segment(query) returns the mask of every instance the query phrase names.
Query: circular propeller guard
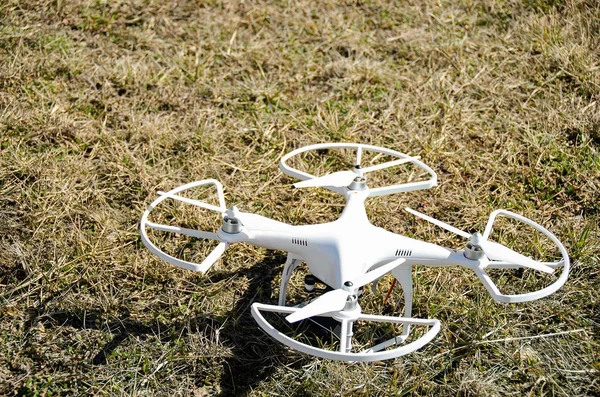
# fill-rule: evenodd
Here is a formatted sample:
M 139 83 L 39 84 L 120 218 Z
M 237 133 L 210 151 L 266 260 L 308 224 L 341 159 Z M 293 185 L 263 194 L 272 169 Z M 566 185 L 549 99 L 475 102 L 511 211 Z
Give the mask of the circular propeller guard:
M 539 224 L 525 217 L 507 210 L 496 210 L 491 213 L 487 224 L 483 234 L 483 238 L 487 239 L 491 232 L 495 221 L 498 216 L 504 216 L 526 224 L 547 237 L 558 249 L 563 259 L 553 262 L 539 262 L 542 266 L 546 266 L 552 268 L 562 268 L 562 272 L 558 278 L 551 284 L 546 287 L 536 291 L 522 294 L 503 294 L 494 282 L 489 276 L 484 268 L 475 268 L 474 270 L 490 294 L 496 301 L 503 302 L 523 302 L 535 300 L 545 297 L 555 292 L 562 287 L 568 278 L 570 271 L 570 261 L 569 256 L 564 246 L 554 234 Z M 503 261 L 493 261 L 488 264 L 487 268 L 491 269 L 495 268 L 499 269 L 506 268 L 522 267 L 513 262 Z
M 364 362 L 384 360 L 399 357 L 415 351 L 426 345 L 439 333 L 441 326 L 440 321 L 436 319 L 424 319 L 377 315 L 364 314 L 359 311 L 345 315 L 345 311 L 340 311 L 322 314 L 321 317 L 332 318 L 340 322 L 340 342 L 338 351 L 330 350 L 306 344 L 294 339 L 279 331 L 265 319 L 262 312 L 270 312 L 290 315 L 303 309 L 299 307 L 291 307 L 254 303 L 251 307 L 251 313 L 255 320 L 266 333 L 278 341 L 296 350 L 322 358 L 355 362 Z M 430 327 L 428 331 L 417 339 L 409 343 L 404 344 L 409 335 L 402 334 L 364 350 L 354 352 L 352 345 L 353 325 L 356 321 L 386 323 L 403 325 L 405 329 L 411 326 L 425 326 Z M 393 346 L 399 346 L 392 349 L 385 350 Z
M 464 238 L 470 239 L 465 256 L 469 249 L 469 245 L 474 245 L 481 249 L 483 254 L 487 256 L 489 260 L 484 262 L 484 266 L 475 265 L 471 266 L 492 297 L 499 302 L 523 302 L 535 300 L 545 297 L 555 292 L 564 285 L 568 277 L 570 269 L 570 262 L 568 254 L 562 243 L 547 229 L 535 222 L 523 216 L 507 210 L 496 210 L 491 213 L 483 234 L 476 233 L 472 235 L 446 223 L 409 208 L 405 209 L 410 213 Z M 548 238 L 559 250 L 562 259 L 554 262 L 538 262 L 501 244 L 488 240 L 495 222 L 498 216 L 502 216 L 516 220 L 529 226 Z M 554 282 L 546 287 L 536 291 L 520 294 L 503 294 L 495 283 L 489 276 L 486 269 L 529 268 L 551 274 L 558 267 L 562 268 L 562 273 Z
M 370 145 L 351 143 L 327 143 L 306 146 L 295 150 L 285 155 L 280 162 L 280 169 L 287 175 L 301 179 L 303 181 L 294 185 L 297 187 L 320 186 L 339 193 L 344 194 L 347 190 L 347 186 L 351 184 L 355 178 L 360 178 L 367 173 L 388 168 L 405 163 L 411 163 L 426 172 L 430 178 L 426 180 L 399 184 L 369 189 L 369 196 L 381 196 L 401 192 L 406 192 L 430 188 L 437 184 L 437 175 L 432 169 L 415 157 L 389 149 Z M 356 149 L 355 169 L 336 172 L 319 177 L 306 172 L 295 169 L 287 164 L 288 160 L 297 155 L 310 151 L 324 150 L 327 149 Z M 384 163 L 366 167 L 361 166 L 362 155 L 365 150 L 392 156 L 398 159 Z
M 193 182 L 183 185 L 166 192 L 159 192 L 160 196 L 151 203 L 144 212 L 140 222 L 140 229 L 141 239 L 143 243 L 150 251 L 161 259 L 171 264 L 190 270 L 204 273 L 219 259 L 229 244 L 220 239 L 218 234 L 204 231 L 183 228 L 176 226 L 158 224 L 148 220 L 150 214 L 155 207 L 166 199 L 172 199 L 206 209 L 213 211 L 218 212 L 223 216 L 226 211 L 223 188 L 220 182 L 214 179 L 209 179 Z M 156 246 L 150 239 L 147 233 L 146 227 L 161 231 L 181 234 L 200 239 L 210 239 L 219 241 L 217 247 L 200 264 L 180 259 L 166 253 Z M 180 196 L 177 194 L 204 185 L 214 185 L 216 188 L 219 202 L 219 206 L 217 206 Z

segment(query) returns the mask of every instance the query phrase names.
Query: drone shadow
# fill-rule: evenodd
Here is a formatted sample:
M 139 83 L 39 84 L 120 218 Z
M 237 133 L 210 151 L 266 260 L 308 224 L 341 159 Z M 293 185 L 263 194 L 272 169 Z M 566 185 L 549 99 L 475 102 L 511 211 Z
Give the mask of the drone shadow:
M 228 341 L 232 349 L 230 357 L 223 363 L 220 386 L 222 396 L 243 395 L 273 374 L 277 367 L 287 365 L 284 347 L 267 336 L 257 325 L 250 312 L 250 305 L 256 301 L 267 302 L 273 299 L 272 282 L 276 275 L 282 271 L 281 265 L 285 262 L 286 257 L 282 255 L 274 255 L 249 268 L 241 271 L 236 271 L 236 275 L 246 277 L 249 281 L 249 286 L 237 300 L 229 315 L 231 320 L 226 323 L 221 333 Z M 216 273 L 210 279 L 214 281 L 223 278 L 230 278 L 232 273 L 228 272 Z
M 271 284 L 276 275 L 281 272 L 282 265 L 285 261 L 285 255 L 273 255 L 251 267 L 231 272 L 226 271 L 214 272 L 209 276 L 212 282 L 234 277 L 246 277 L 249 282 L 248 288 L 237 299 L 227 316 L 199 315 L 190 319 L 167 323 L 159 321 L 149 324 L 132 319 L 129 312 L 123 311 L 111 322 L 101 321 L 104 316 L 101 312 L 79 310 L 68 312 L 53 313 L 52 317 L 38 318 L 41 322 L 71 326 L 77 329 L 109 329 L 114 336 L 103 346 L 91 360 L 90 364 L 98 366 L 106 365 L 112 353 L 122 344 L 132 339 L 144 340 L 149 337 L 158 336 L 164 341 L 174 340 L 191 333 L 203 333 L 206 340 L 214 340 L 214 330 L 219 328 L 219 338 L 224 346 L 229 349 L 229 355 L 221 362 L 220 383 L 215 392 L 222 396 L 245 395 L 263 381 L 273 374 L 278 367 L 288 365 L 286 350 L 282 345 L 273 341 L 260 329 L 252 317 L 250 311 L 251 304 L 256 301 L 266 302 L 275 301 Z M 196 386 L 204 387 L 207 373 L 215 374 L 214 366 L 194 374 Z M 303 364 L 295 357 L 296 365 Z

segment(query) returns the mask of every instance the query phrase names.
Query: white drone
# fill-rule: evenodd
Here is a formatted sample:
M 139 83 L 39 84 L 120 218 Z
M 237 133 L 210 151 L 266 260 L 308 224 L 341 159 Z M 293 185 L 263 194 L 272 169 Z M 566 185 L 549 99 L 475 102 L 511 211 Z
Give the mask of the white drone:
M 506 210 L 497 210 L 491 214 L 483 233 L 469 234 L 445 223 L 408 208 L 408 212 L 469 240 L 464 249 L 457 251 L 390 232 L 371 224 L 365 210 L 365 200 L 370 197 L 430 188 L 437 184 L 437 177 L 434 171 L 414 157 L 396 151 L 369 145 L 349 143 L 313 144 L 293 151 L 281 158 L 280 167 L 285 174 L 302 179 L 294 187 L 323 187 L 343 195 L 346 199 L 345 208 L 337 221 L 320 224 L 295 226 L 276 221 L 263 216 L 239 211 L 235 206 L 226 208 L 221 184 L 217 180 L 211 179 L 189 183 L 164 193 L 151 203 L 141 218 L 141 238 L 146 247 L 161 259 L 186 269 L 205 272 L 216 262 L 230 244 L 242 242 L 269 249 L 282 250 L 288 253 L 281 280 L 278 305 L 252 303 L 251 312 L 258 325 L 269 335 L 283 344 L 305 353 L 329 359 L 349 361 L 371 361 L 395 358 L 417 350 L 432 340 L 440 330 L 440 320 L 412 318 L 412 269 L 413 265 L 442 266 L 459 265 L 474 271 L 490 294 L 497 302 L 520 302 L 536 300 L 554 293 L 566 282 L 569 272 L 569 257 L 563 245 L 551 232 L 533 221 Z M 562 259 L 556 262 L 538 262 L 503 245 L 488 240 L 495 220 L 499 214 L 524 223 L 548 237 L 560 251 Z M 155 223 L 148 220 L 151 210 L 167 198 L 217 212 L 222 215 L 222 227 L 215 233 Z M 337 350 L 304 343 L 278 330 L 265 319 L 264 312 L 278 313 L 291 323 L 307 319 L 328 318 L 339 326 Z M 403 317 L 364 314 L 358 302 L 363 286 L 376 281 L 390 272 L 403 289 L 405 305 Z M 149 240 L 146 228 L 183 234 L 194 238 L 217 240 L 219 245 L 199 264 L 179 259 L 164 252 Z M 486 269 L 505 269 L 528 268 L 550 274 L 558 267 L 562 267 L 562 274 L 550 285 L 537 291 L 516 295 L 504 295 L 487 274 Z M 318 177 L 290 167 L 287 163 L 290 158 L 309 151 L 322 151 L 327 149 L 349 149 L 356 152 L 355 168 Z M 402 333 L 388 340 L 370 347 L 357 349 L 353 344 L 353 325 L 356 321 L 386 323 L 402 325 Z M 409 163 L 425 171 L 427 175 L 425 180 L 369 189 L 366 176 L 371 172 L 399 165 Z M 307 292 L 313 290 L 315 281 L 327 285 L 327 291 L 308 303 L 292 307 L 285 305 L 288 283 L 294 270 L 303 262 L 307 264 L 311 276 L 305 278 Z M 219 206 L 178 195 L 187 190 L 210 184 L 217 187 Z M 361 167 L 361 158 L 365 151 L 391 156 L 398 159 L 371 166 Z M 411 325 L 428 327 L 428 331 L 410 342 Z

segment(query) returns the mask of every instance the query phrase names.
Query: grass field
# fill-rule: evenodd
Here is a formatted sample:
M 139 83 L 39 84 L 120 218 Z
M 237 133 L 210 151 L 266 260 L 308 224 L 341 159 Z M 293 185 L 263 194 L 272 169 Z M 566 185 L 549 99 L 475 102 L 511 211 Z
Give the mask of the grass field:
M 594 0 L 572 0 L 242 1 L 200 1 L 2 0 L 0 8 L 0 395 L 19 395 L 459 395 L 600 395 L 600 232 L 600 3 Z M 458 249 L 464 242 L 403 212 L 406 205 L 470 231 L 482 230 L 490 212 L 501 207 L 523 214 L 552 230 L 568 249 L 573 265 L 569 281 L 558 293 L 539 301 L 512 305 L 494 303 L 472 272 L 462 269 L 415 268 L 415 316 L 442 320 L 439 337 L 420 351 L 392 361 L 352 365 L 313 358 L 287 349 L 263 335 L 249 314 L 251 302 L 276 303 L 284 253 L 233 245 L 206 276 L 168 266 L 142 247 L 138 229 L 139 218 L 156 193 L 193 180 L 216 178 L 224 184 L 228 205 L 297 224 L 331 221 L 340 213 L 343 199 L 322 189 L 292 190 L 294 180 L 280 173 L 277 163 L 283 154 L 306 144 L 341 141 L 369 143 L 416 155 L 437 172 L 440 184 L 436 189 L 369 200 L 368 213 L 377 226 Z M 198 260 L 206 251 L 206 243 L 164 238 L 165 249 Z M 539 256 L 546 243 L 529 238 L 525 230 L 507 229 L 517 248 Z M 219 225 L 176 205 L 163 215 L 189 225 Z M 547 280 L 526 272 L 504 275 L 503 282 L 538 288 Z M 400 293 L 383 308 L 382 297 L 369 297 L 372 310 L 401 313 Z M 379 287 L 384 294 L 391 281 L 386 277 Z

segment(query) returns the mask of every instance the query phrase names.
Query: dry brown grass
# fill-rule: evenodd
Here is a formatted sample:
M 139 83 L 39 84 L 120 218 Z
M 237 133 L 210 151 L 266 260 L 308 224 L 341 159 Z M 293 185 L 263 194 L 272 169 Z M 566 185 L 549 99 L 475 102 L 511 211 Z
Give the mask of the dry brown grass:
M 39 395 L 340 395 L 344 394 L 529 395 L 600 395 L 600 290 L 598 214 L 600 207 L 600 7 L 595 0 L 461 0 L 309 2 L 241 2 L 56 0 L 31 2 L 4 0 L 0 10 L 0 394 Z M 550 228 L 567 246 L 574 263 L 571 279 L 557 294 L 538 302 L 513 305 L 494 304 L 472 274 L 460 269 L 418 269 L 416 273 L 416 315 L 441 319 L 444 327 L 435 341 L 415 354 L 385 363 L 352 365 L 311 358 L 279 346 L 259 332 L 247 310 L 252 301 L 275 302 L 283 254 L 235 245 L 206 277 L 162 264 L 141 245 L 137 228 L 140 215 L 157 190 L 200 179 L 217 178 L 225 185 L 227 202 L 286 222 L 309 223 L 335 218 L 342 199 L 315 189 L 293 191 L 276 165 L 283 154 L 302 145 L 330 141 L 364 142 L 419 155 L 439 174 L 440 186 L 433 190 L 370 200 L 368 211 L 376 225 L 458 248 L 458 240 L 404 214 L 406 204 L 469 230 L 480 229 L 493 208 L 507 208 L 523 214 Z M 172 248 L 193 256 L 196 248 L 174 240 Z

